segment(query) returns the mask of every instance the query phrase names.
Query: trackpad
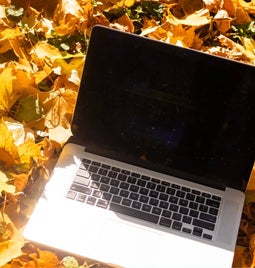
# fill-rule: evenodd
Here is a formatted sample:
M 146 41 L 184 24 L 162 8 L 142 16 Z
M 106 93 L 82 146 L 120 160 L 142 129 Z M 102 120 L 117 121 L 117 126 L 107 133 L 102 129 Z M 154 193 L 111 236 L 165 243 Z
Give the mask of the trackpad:
M 107 219 L 104 225 L 103 229 L 101 233 L 101 237 L 104 242 L 106 246 L 106 254 L 110 262 L 128 267 L 161 267 L 160 263 L 161 261 L 165 262 L 164 259 L 165 258 L 169 259 L 169 252 L 171 252 L 171 245 L 169 245 L 169 240 L 165 239 L 163 233 L 147 229 L 127 223 L 127 224 L 113 220 Z M 109 245 L 107 248 L 107 242 Z M 165 253 L 167 248 L 167 254 Z

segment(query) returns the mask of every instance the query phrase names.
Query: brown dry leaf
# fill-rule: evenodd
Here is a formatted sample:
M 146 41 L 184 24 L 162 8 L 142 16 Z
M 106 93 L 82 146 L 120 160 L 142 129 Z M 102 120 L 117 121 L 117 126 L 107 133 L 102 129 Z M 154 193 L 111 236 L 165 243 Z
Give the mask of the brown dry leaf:
M 225 33 L 231 28 L 232 18 L 229 17 L 227 12 L 224 10 L 219 10 L 215 16 L 214 17 L 214 22 L 215 22 L 220 33 Z
M 11 4 L 11 0 L 0 0 L 0 5 L 2 5 L 7 6 Z
M 61 261 L 58 258 L 53 252 L 45 251 L 38 249 L 38 254 L 36 253 L 30 254 L 29 257 L 33 259 L 27 263 L 25 267 L 34 268 L 32 267 L 36 268 L 40 267 L 41 268 L 59 268 L 64 267 L 61 265 Z
M 134 31 L 134 26 L 132 21 L 129 16 L 126 13 L 118 19 L 113 22 L 115 23 L 111 23 L 110 26 L 110 27 L 118 29 L 126 32 L 130 32 L 133 33 Z
M 197 11 L 202 9 L 204 6 L 204 2 L 201 0 L 178 0 L 178 3 L 184 12 L 186 16 L 187 15 L 188 15 L 193 13 Z

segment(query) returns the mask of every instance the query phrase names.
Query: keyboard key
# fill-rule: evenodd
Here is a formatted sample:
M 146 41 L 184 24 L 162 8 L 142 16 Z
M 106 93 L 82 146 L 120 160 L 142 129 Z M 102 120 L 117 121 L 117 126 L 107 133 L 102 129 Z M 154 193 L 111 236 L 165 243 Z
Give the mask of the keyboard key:
M 206 205 L 216 208 L 219 208 L 220 204 L 220 202 L 215 200 L 209 199 L 206 200 Z
M 121 174 L 122 173 L 126 175 L 130 175 L 130 171 L 126 170 L 122 169 L 124 170 L 121 170 Z
M 221 197 L 213 195 L 212 198 L 213 199 L 217 201 L 221 201 Z
M 121 170 L 122 169 L 115 167 L 110 168 L 115 172 L 119 173 Z
M 118 180 L 114 179 L 113 178 L 110 182 L 110 185 L 113 186 L 118 187 L 120 183 Z
M 112 202 L 119 203 L 120 203 L 122 198 L 118 196 L 113 196 L 112 201 Z
M 170 218 L 172 214 L 172 212 L 168 210 L 163 210 L 162 215 L 163 216 L 167 218 Z
M 169 206 L 168 202 L 162 201 L 161 202 L 160 200 L 159 207 L 164 209 L 168 209 L 168 204 Z
M 174 196 L 170 196 L 169 201 L 170 202 L 176 204 L 178 203 L 179 199 L 178 198 Z
M 100 168 L 98 172 L 98 174 L 106 176 L 104 175 L 106 175 L 108 171 L 106 169 Z
M 78 183 L 84 185 L 84 186 L 88 186 L 90 181 L 89 178 L 79 177 L 81 176 L 76 176 L 73 181 L 74 183 Z
M 190 192 L 192 190 L 189 188 L 184 186 L 180 188 L 182 189 L 181 190 L 186 192 Z
M 68 191 L 67 195 L 65 196 L 70 199 L 75 199 L 76 195 L 77 195 L 77 193 L 73 191 Z
M 108 174 L 109 177 L 112 178 L 116 178 L 118 174 L 117 172 L 113 171 L 109 171 Z
M 186 198 L 187 199 L 191 201 L 194 201 L 195 199 L 195 195 L 190 193 L 187 193 Z
M 126 182 L 121 182 L 120 184 L 120 188 L 123 189 L 128 189 L 129 188 L 129 184 Z
M 107 208 L 108 206 L 108 201 L 99 199 L 96 205 L 97 206 L 103 208 Z
M 199 211 L 206 212 L 208 211 L 208 206 L 204 205 L 201 204 L 199 207 Z
M 209 213 L 216 216 L 218 215 L 218 212 L 219 210 L 215 208 L 211 207 L 210 206 Z
M 156 188 L 156 184 L 152 182 L 148 182 L 146 186 L 148 188 L 154 190 Z
M 199 213 L 198 211 L 194 210 L 190 210 L 189 215 L 190 216 L 196 218 L 198 217 Z
M 139 179 L 137 182 L 137 185 L 140 186 L 144 187 L 146 185 L 146 181 L 144 180 Z
M 116 187 L 111 187 L 109 192 L 112 194 L 117 195 L 119 193 L 119 189 Z
M 140 178 L 141 175 L 135 172 L 132 172 L 131 174 L 133 177 Z
M 184 199 L 180 199 L 179 201 L 179 205 L 185 207 L 187 207 L 188 203 L 188 201 Z
M 172 204 L 171 204 L 169 208 L 171 211 L 178 211 L 179 207 L 178 205 Z
M 79 169 L 78 169 L 76 173 L 77 176 L 80 176 L 85 178 L 89 178 L 90 176 L 89 172 L 87 170 Z
M 101 163 L 96 161 L 92 161 L 92 165 L 100 167 L 98 166 L 101 166 Z
M 192 234 L 196 236 L 201 236 L 203 231 L 203 229 L 202 228 L 194 227 Z
M 101 183 L 108 184 L 110 182 L 110 178 L 103 176 L 100 180 Z
M 172 227 L 173 229 L 177 230 L 181 230 L 182 227 L 182 223 L 180 222 L 174 221 Z
M 150 198 L 149 204 L 155 206 L 157 206 L 159 204 L 159 200 L 154 198 Z
M 127 190 L 121 190 L 120 192 L 120 196 L 123 197 L 128 197 L 129 193 Z
M 182 222 L 189 224 L 191 224 L 192 218 L 188 216 L 184 215 L 182 219 Z
M 196 198 L 196 202 L 203 204 L 205 202 L 205 198 L 200 196 L 197 196 Z
M 145 204 L 142 205 L 142 210 L 148 212 L 150 212 L 152 207 L 152 206 Z
M 128 183 L 135 184 L 137 180 L 135 177 L 129 176 L 127 180 Z
M 95 204 L 97 200 L 95 197 L 89 196 L 87 199 L 86 203 L 91 205 L 95 205 Z
M 203 238 L 210 240 L 212 240 L 212 235 L 204 233 L 203 236 Z
M 210 222 L 203 221 L 199 219 L 193 219 L 192 225 L 193 224 L 195 226 L 207 229 L 213 231 L 215 227 L 216 226 L 212 223 L 208 223 Z
M 83 194 L 78 194 L 76 200 L 80 202 L 85 202 L 87 196 Z
M 139 196 L 139 194 L 131 192 L 129 196 L 130 199 L 134 200 L 138 200 Z
M 203 220 L 205 220 L 209 222 L 215 223 L 217 218 L 216 216 L 204 213 L 200 213 L 200 214 L 199 218 Z
M 198 208 L 198 204 L 194 202 L 190 202 L 189 204 L 189 208 L 197 210 L 196 209 Z
M 181 188 L 180 185 L 174 184 L 170 185 L 172 186 L 172 188 L 176 189 L 180 189 Z
M 181 214 L 177 213 L 173 213 L 172 219 L 179 221 L 181 220 L 182 216 Z
M 83 193 L 89 195 L 91 194 L 92 191 L 93 190 L 87 187 L 75 184 L 72 184 L 70 188 L 72 190 Z
M 172 223 L 172 220 L 165 218 L 162 217 L 159 222 L 159 224 L 166 227 L 170 227 Z
M 189 228 L 184 227 L 183 229 L 182 227 L 182 230 L 183 232 L 191 234 L 192 230 Z
M 185 192 L 179 190 L 176 192 L 176 196 L 179 197 L 183 198 L 185 196 Z
M 149 196 L 155 198 L 157 198 L 159 194 L 157 191 L 153 190 L 152 189 L 149 193 Z
M 142 205 L 140 202 L 134 201 L 133 201 L 131 206 L 136 209 L 140 209 Z
M 110 165 L 104 164 L 103 163 L 101 167 L 108 170 L 111 168 Z
M 188 215 L 189 211 L 189 209 L 185 207 L 180 207 L 179 212 L 180 213 L 186 215 Z
M 164 193 L 166 189 L 166 186 L 160 184 L 156 186 L 158 187 L 157 188 L 156 187 L 157 191 Z
M 140 196 L 139 201 L 141 201 L 143 203 L 147 203 L 149 201 L 149 197 L 145 196 L 141 195 L 143 196 Z
M 90 166 L 88 170 L 93 173 L 97 173 L 99 168 L 96 166 Z
M 134 185 L 130 185 L 130 186 L 129 190 L 133 192 L 138 192 L 139 188 L 138 186 Z
M 124 198 L 123 197 L 122 204 L 126 206 L 130 206 L 132 202 L 130 199 Z
M 162 211 L 163 210 L 157 207 L 153 207 L 152 212 L 153 214 L 160 215 Z
M 153 223 L 157 224 L 159 220 L 159 216 L 158 216 L 154 214 L 148 213 L 143 211 L 139 211 L 131 208 L 129 207 L 124 207 L 118 204 L 112 203 L 110 205 L 110 210 L 130 216 L 147 221 Z
M 168 200 L 169 196 L 167 194 L 161 193 L 160 192 L 159 199 L 166 201 Z

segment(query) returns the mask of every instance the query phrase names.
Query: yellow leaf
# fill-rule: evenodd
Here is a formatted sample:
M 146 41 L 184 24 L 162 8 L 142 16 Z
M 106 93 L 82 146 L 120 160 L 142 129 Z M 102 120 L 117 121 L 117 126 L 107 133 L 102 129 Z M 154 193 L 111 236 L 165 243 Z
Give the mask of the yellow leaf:
M 0 53 L 3 53 L 11 49 L 12 48 L 10 44 L 9 40 L 11 40 L 21 35 L 21 33 L 18 27 L 16 28 L 7 28 L 2 31 L 1 30 L 0 37 Z
M 4 113 L 9 112 L 10 109 L 21 95 L 21 92 L 18 91 L 13 88 L 13 79 L 15 78 L 13 75 L 13 71 L 12 67 L 8 66 L 2 71 L 2 72 L 0 75 L 0 82 L 1 80 L 0 87 L 0 115 Z
M 20 163 L 30 165 L 32 160 L 33 160 L 37 161 L 40 156 L 40 147 L 39 145 L 34 143 L 34 141 L 29 141 L 25 143 L 20 145 L 17 147 L 18 153 L 18 159 Z
M 20 230 L 17 229 L 6 214 L 3 214 L 3 218 L 0 223 L 2 226 L 3 231 L 9 236 L 7 241 L 0 242 L 0 266 L 4 265 L 13 259 L 21 255 L 22 255 L 22 250 L 21 250 L 24 245 L 24 240 Z
M 16 146 L 15 146 L 12 134 L 9 130 L 4 122 L 1 122 L 0 125 L 0 162 L 1 162 L 7 166 L 10 166 L 14 164 L 15 160 L 15 159 L 18 155 L 18 152 Z
M 12 193 L 11 194 L 15 193 L 15 186 L 14 186 L 10 184 L 8 184 L 9 179 L 7 177 L 1 170 L 0 172 L 0 194 L 1 196 L 1 192 L 4 191 L 8 193 Z

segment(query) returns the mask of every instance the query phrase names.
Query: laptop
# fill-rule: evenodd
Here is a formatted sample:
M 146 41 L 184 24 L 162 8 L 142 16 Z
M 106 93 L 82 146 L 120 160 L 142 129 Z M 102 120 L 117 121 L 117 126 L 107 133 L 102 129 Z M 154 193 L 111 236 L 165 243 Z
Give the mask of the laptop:
M 72 126 L 73 136 L 64 147 L 60 157 L 24 231 L 24 236 L 31 241 L 72 254 L 123 267 L 231 267 L 245 197 L 244 191 L 254 163 L 255 147 L 255 68 L 249 65 L 128 33 L 99 25 L 94 27 L 91 35 Z

